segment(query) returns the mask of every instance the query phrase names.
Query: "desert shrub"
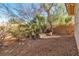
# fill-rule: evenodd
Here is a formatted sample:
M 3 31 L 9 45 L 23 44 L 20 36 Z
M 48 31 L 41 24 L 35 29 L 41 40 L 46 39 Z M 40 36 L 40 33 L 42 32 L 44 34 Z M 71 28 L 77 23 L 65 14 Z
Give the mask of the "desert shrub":
M 67 23 L 72 20 L 72 17 L 71 16 L 67 16 L 65 19 L 65 23 Z
M 65 25 L 71 21 L 72 19 L 72 17 L 70 16 L 54 16 L 52 20 L 52 24 L 59 25 Z
M 42 16 L 37 14 L 31 22 L 30 21 L 29 27 L 29 31 L 27 32 L 29 32 L 31 36 L 35 37 L 39 37 L 39 36 L 40 33 L 44 33 L 46 31 L 47 27 L 47 25 L 45 17 Z
M 26 29 L 27 27 L 25 21 L 17 18 L 12 18 L 8 21 L 10 25 L 10 26 L 9 30 L 7 31 L 13 35 L 13 37 L 16 37 L 17 39 L 21 39 L 26 37 Z
M 0 26 L 0 43 L 3 39 L 4 41 L 5 34 L 4 29 L 5 27 L 4 26 Z
M 36 24 L 36 26 L 38 26 L 40 31 L 42 32 L 46 32 L 44 31 L 46 30 L 48 26 L 48 22 L 46 20 L 44 16 L 41 16 L 37 14 L 34 19 L 34 20 Z
M 9 29 L 9 33 L 10 33 L 15 37 L 18 39 L 21 39 L 26 37 L 26 27 L 24 25 L 20 24 L 18 26 L 12 27 Z
M 25 22 L 25 20 L 19 19 L 15 17 L 10 19 L 9 18 L 9 23 L 12 24 L 20 24 Z
M 39 32 L 39 27 L 34 23 L 35 24 L 31 23 L 33 24 L 29 24 L 29 26 L 26 30 L 26 32 L 28 36 L 29 37 L 33 39 L 37 38 L 39 35 L 38 36 Z
M 0 27 L 0 46 L 2 46 L 4 42 L 5 38 L 8 33 L 6 28 L 7 27 L 3 25 L 1 26 Z

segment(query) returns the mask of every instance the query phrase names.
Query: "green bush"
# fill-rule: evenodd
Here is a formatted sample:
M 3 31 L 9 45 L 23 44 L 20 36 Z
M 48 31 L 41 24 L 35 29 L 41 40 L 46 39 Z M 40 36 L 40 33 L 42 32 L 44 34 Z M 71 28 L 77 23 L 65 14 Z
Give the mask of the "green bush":
M 52 21 L 53 19 L 52 24 L 59 25 L 65 25 L 71 21 L 72 19 L 72 17 L 70 16 L 54 16 L 54 19 L 53 17 Z
M 72 20 L 72 17 L 71 16 L 67 16 L 65 19 L 65 23 L 67 23 Z
M 33 39 L 34 37 L 34 39 L 38 38 L 40 33 L 45 33 L 48 28 L 49 24 L 45 18 L 45 17 L 38 14 L 36 14 L 37 15 L 33 18 L 34 19 L 29 22 L 30 23 L 25 24 L 27 23 L 22 24 L 24 23 L 18 23 L 17 22 L 18 26 L 15 26 L 11 27 L 9 31 L 14 37 L 21 38 L 29 37 Z M 55 16 L 57 17 L 53 17 L 53 19 L 51 21 L 52 24 L 56 23 L 54 24 L 57 25 L 55 24 L 60 25 L 67 24 L 70 20 L 71 22 L 71 17 L 69 16 Z M 11 23 L 14 24 L 16 23 Z M 12 20 L 12 22 L 13 22 L 13 21 Z
M 26 27 L 24 25 L 20 24 L 17 26 L 11 27 L 8 32 L 12 34 L 12 35 L 18 39 L 21 39 L 26 37 L 27 35 L 26 31 Z
M 44 33 L 46 31 L 47 27 L 47 25 L 45 17 L 41 16 L 37 14 L 32 21 L 29 21 L 31 22 L 27 25 L 29 25 L 27 29 L 26 30 L 27 33 L 29 37 L 31 37 L 35 39 L 36 38 L 38 38 L 40 33 Z

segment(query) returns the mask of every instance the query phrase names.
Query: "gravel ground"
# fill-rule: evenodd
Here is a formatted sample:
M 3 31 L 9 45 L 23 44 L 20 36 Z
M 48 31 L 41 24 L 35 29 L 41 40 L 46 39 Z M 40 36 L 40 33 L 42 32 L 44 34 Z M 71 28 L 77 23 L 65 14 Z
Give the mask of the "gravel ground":
M 17 42 L 12 45 L 4 47 L 4 45 L 1 49 L 0 47 L 0 55 L 3 56 L 77 56 L 78 54 L 78 52 L 76 44 L 74 37 L 70 37 L 72 36 L 68 37 L 64 36 L 66 37 L 62 37 L 52 38 L 54 37 L 50 38 L 45 38 L 41 39 L 33 40 L 26 39 L 24 42 L 18 43 Z

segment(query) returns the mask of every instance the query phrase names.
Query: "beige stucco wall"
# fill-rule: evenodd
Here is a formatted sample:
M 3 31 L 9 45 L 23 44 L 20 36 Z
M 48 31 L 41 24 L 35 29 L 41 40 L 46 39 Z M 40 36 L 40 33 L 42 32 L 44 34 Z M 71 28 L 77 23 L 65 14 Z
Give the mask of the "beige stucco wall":
M 77 45 L 78 51 L 79 49 L 79 4 L 77 2 L 75 12 L 75 37 Z

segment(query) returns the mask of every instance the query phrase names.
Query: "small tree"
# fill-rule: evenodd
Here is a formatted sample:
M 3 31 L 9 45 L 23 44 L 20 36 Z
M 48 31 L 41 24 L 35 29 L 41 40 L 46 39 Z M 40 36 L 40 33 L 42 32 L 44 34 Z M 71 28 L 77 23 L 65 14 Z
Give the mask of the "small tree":
M 51 30 L 53 34 L 53 29 L 51 21 L 52 19 L 52 8 L 53 4 L 51 3 L 46 3 L 42 5 L 45 11 L 47 12 L 48 16 L 47 18 L 49 23 L 50 28 L 50 32 Z

